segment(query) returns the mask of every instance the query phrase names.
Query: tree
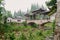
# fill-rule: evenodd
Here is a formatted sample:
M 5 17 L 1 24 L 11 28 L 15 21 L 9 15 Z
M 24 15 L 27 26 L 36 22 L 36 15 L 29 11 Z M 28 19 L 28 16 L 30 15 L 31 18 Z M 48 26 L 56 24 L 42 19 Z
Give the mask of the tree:
M 2 8 L 4 7 L 1 7 L 2 3 L 3 0 L 0 0 L 0 22 L 1 24 L 2 16 Z
M 50 13 L 48 14 L 49 16 L 53 14 L 57 11 L 57 3 L 56 5 L 57 1 L 58 0 L 51 0 L 51 1 L 46 3 L 49 9 L 50 9 Z
M 14 16 L 15 18 L 19 16 L 23 17 L 22 18 L 22 19 L 26 18 L 24 16 L 24 11 L 23 13 L 20 9 L 18 12 L 14 12 Z
M 19 17 L 20 16 L 24 17 L 24 11 L 23 13 L 20 9 L 17 13 Z
M 36 6 L 36 4 L 32 4 L 31 7 L 31 11 L 35 11 L 35 10 L 39 9 L 38 3 Z
M 17 12 L 14 12 L 14 18 L 16 18 L 17 14 Z
M 30 12 L 34 11 L 40 8 L 38 4 L 32 4 L 31 7 Z M 32 19 L 38 19 L 40 18 L 36 17 L 35 13 L 32 17 L 32 15 L 29 17 Z M 31 14 L 33 13 L 29 13 Z
M 5 12 L 6 10 L 4 9 L 5 8 L 1 6 L 3 2 L 2 1 L 4 0 L 0 0 L 0 34 L 1 36 L 4 35 L 5 31 L 6 33 L 6 29 L 8 26 L 7 27 L 7 22 L 6 19 L 7 21 L 7 16 L 5 14 L 7 13 Z M 4 11 L 4 10 L 5 10 L 5 11 Z
M 12 15 L 10 11 L 6 11 L 6 16 L 8 17 L 12 17 Z
M 25 37 L 24 33 L 22 33 L 19 38 L 19 40 L 27 40 L 26 35 Z
M 4 24 L 4 22 L 2 17 L 3 15 L 2 16 L 3 9 L 2 11 L 3 7 L 1 5 L 2 5 L 2 1 L 4 0 L 0 0 L 0 31 L 0 35 L 4 33 L 4 27 L 5 29 Z
M 58 8 L 57 9 L 55 20 L 56 20 L 55 23 L 56 25 L 55 30 L 54 33 L 55 31 L 54 39 L 56 40 L 60 40 L 60 34 L 59 36 L 60 32 L 60 2 L 57 2 L 58 7 L 57 5 Z M 55 36 L 56 36 L 56 37 L 55 38 Z
M 50 8 L 50 13 L 48 14 L 49 16 L 53 14 L 56 13 L 57 10 L 57 4 L 56 4 L 57 3 L 57 0 L 51 0 L 49 3 L 47 3 L 47 6 L 52 8 Z M 54 33 L 53 34 L 55 34 L 55 28 L 56 28 L 55 21 L 56 23 L 60 21 L 57 21 L 58 20 L 60 19 L 58 17 L 56 17 L 56 20 L 55 19 L 52 26 L 53 26 L 53 30 L 52 30 Z M 55 15 L 58 16 L 58 15 Z M 58 13 L 57 13 L 58 14 Z M 57 21 L 57 22 L 56 21 Z M 55 36 L 55 35 L 54 35 Z M 56 40 L 56 39 L 55 40 Z
M 53 6 L 56 5 L 57 1 L 58 0 L 52 0 L 46 4 L 49 6 Z

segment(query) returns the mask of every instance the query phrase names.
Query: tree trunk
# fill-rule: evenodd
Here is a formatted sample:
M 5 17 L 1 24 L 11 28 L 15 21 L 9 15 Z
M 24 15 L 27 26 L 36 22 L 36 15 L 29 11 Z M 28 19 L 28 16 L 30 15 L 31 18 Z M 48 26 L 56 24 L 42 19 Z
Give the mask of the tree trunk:
M 56 17 L 56 24 L 55 31 L 54 40 L 60 40 L 59 35 L 60 37 L 59 33 L 60 35 L 60 1 L 58 0 L 57 1 L 57 10 L 56 14 L 57 12 Z

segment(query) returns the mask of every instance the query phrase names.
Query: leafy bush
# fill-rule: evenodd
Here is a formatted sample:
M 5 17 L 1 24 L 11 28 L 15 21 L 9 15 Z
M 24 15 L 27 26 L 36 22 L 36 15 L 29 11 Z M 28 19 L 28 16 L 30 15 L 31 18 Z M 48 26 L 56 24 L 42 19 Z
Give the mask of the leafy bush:
M 56 25 L 55 24 L 55 20 L 54 20 L 52 25 L 53 29 L 53 33 L 54 32 Z
M 31 26 L 36 28 L 38 25 L 36 24 L 34 24 Z
M 32 32 L 29 32 L 29 40 L 33 40 L 33 37 Z
M 22 23 L 26 28 L 27 26 L 27 25 L 26 21 Z
M 26 36 L 22 33 L 19 38 L 19 40 L 27 40 Z
M 31 22 L 27 24 L 30 25 L 32 27 L 37 28 L 38 25 L 36 24 L 37 23 Z
M 5 40 L 8 40 L 6 39 L 10 40 L 14 40 L 15 39 L 15 35 L 12 31 L 12 33 L 6 33 L 4 34 Z
M 12 26 L 10 25 L 6 24 L 4 25 L 5 27 L 5 32 L 11 32 L 12 30 Z
M 14 40 L 15 38 L 14 33 L 13 33 L 9 35 L 10 40 Z

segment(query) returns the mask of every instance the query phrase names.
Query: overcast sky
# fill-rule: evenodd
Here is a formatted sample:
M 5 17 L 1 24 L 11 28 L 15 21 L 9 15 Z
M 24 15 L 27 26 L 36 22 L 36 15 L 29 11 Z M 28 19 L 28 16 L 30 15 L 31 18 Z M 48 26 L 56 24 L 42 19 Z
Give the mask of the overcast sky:
M 27 8 L 30 9 L 31 8 L 31 4 L 38 4 L 39 6 L 43 5 L 48 11 L 48 9 L 45 3 L 46 1 L 50 1 L 48 0 L 5 0 L 5 6 L 6 10 L 8 10 L 12 12 L 20 10 L 20 9 L 25 12 L 27 9 Z

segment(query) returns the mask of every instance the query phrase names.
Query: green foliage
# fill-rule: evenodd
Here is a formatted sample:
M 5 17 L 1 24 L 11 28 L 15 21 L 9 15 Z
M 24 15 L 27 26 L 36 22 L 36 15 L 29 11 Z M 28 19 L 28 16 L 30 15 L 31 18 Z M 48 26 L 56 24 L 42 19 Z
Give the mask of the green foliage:
M 35 23 L 31 25 L 33 28 L 37 28 L 39 26 Z
M 0 22 L 1 24 L 2 16 L 2 12 L 1 14 L 2 10 L 2 6 L 1 8 L 2 3 L 1 5 L 2 0 L 0 0 Z
M 48 14 L 49 16 L 53 14 L 57 11 L 57 5 L 55 5 L 50 9 L 50 13 Z
M 42 31 L 37 31 L 37 35 L 39 36 L 43 36 Z
M 27 40 L 26 36 L 22 33 L 19 38 L 19 40 Z
M 57 0 L 52 0 L 48 3 L 46 4 L 49 6 L 54 6 L 57 2 Z
M 6 16 L 8 17 L 12 17 L 12 15 L 10 11 L 6 11 Z
M 57 6 L 56 2 L 57 4 L 57 0 L 51 0 L 50 2 L 46 3 L 48 7 L 52 6 L 50 9 L 50 13 L 48 13 L 49 16 L 53 14 L 57 11 Z
M 7 24 L 5 24 L 5 33 L 13 32 L 12 31 L 12 26 Z
M 31 11 L 34 11 L 38 9 L 39 8 L 38 4 L 36 5 L 37 4 L 32 4 L 31 7 Z
M 14 12 L 14 16 L 12 17 L 16 18 L 17 14 L 18 13 Z
M 23 13 L 20 9 L 18 12 L 18 16 L 22 16 L 23 18 L 24 14 L 24 11 Z
M 2 34 L 3 33 L 4 35 L 6 28 L 5 30 L 6 18 L 5 16 L 4 18 L 2 12 L 4 12 L 2 9 L 5 7 L 1 7 L 2 3 L 3 0 L 0 0 L 0 33 Z
M 13 31 L 12 33 L 6 33 L 4 34 L 5 40 L 8 40 L 6 39 L 10 40 L 14 40 L 15 38 Z
M 52 27 L 52 23 L 53 25 L 52 21 L 51 23 L 47 23 L 43 26 L 48 27 Z
M 3 24 L 5 25 L 1 24 L 0 27 L 0 33 L 7 33 L 12 31 L 12 26 L 7 24 Z
M 4 0 L 0 0 L 0 4 L 2 4 L 2 1 Z
M 8 28 L 8 26 L 6 20 L 7 20 L 7 18 L 6 15 L 4 16 L 3 15 L 5 11 L 6 11 L 4 7 L 2 7 L 3 5 L 2 5 L 2 2 L 3 0 L 0 0 L 0 33 L 5 33 L 6 32 L 6 28 Z M 2 6 L 1 6 L 2 5 Z M 5 11 L 4 10 L 5 10 Z
M 7 18 L 8 17 L 4 16 L 4 24 L 8 23 L 7 22 Z
M 0 25 L 0 33 L 4 33 L 9 32 L 11 31 L 11 27 L 7 22 L 7 17 L 5 16 L 4 15 L 3 20 L 2 22 L 4 23 L 0 23 L 1 27 Z
M 5 31 L 5 26 L 4 28 L 3 24 L 0 24 L 0 33 L 2 33 L 2 35 Z
M 15 39 L 15 35 L 12 31 L 12 33 L 5 33 L 4 36 L 5 36 L 5 40 L 8 40 L 6 39 L 10 40 L 14 40 Z
M 29 35 L 28 40 L 33 40 L 34 38 L 33 33 L 32 35 L 32 31 L 29 31 Z
M 15 38 L 14 33 L 10 34 L 10 40 L 14 40 Z
M 26 21 L 22 23 L 26 28 L 27 26 L 27 22 Z
M 17 18 L 19 16 L 23 18 L 21 19 L 25 19 L 24 12 L 23 13 L 20 9 L 18 12 L 14 12 L 14 17 Z
M 9 39 L 9 40 L 16 40 L 15 36 L 16 37 L 14 32 L 15 32 L 17 33 L 20 32 L 20 34 L 17 34 L 21 36 L 17 36 L 19 39 L 18 40 L 45 40 L 45 38 L 46 36 L 50 36 L 52 32 L 52 30 L 45 30 L 44 32 L 37 29 L 37 27 L 38 25 L 37 24 L 32 24 L 30 27 L 29 25 L 27 25 L 26 21 L 22 23 L 22 25 L 19 26 L 15 25 L 16 23 L 10 23 L 9 25 L 6 21 L 7 17 L 12 17 L 11 12 L 10 11 L 7 11 L 5 9 L 7 15 L 4 15 L 4 17 L 2 17 L 2 11 L 4 13 L 4 11 L 1 9 L 5 7 L 0 7 L 0 34 L 4 34 L 5 37 L 5 39 Z M 49 3 L 49 5 L 54 5 L 53 7 L 51 8 L 51 13 L 54 10 L 54 13 L 56 11 L 56 5 L 55 5 L 56 1 L 53 0 Z M 38 5 L 33 5 L 31 6 L 31 11 L 33 11 L 39 8 L 39 7 Z M 18 16 L 21 16 L 24 17 L 24 12 L 18 11 Z M 47 24 L 47 26 L 51 26 L 52 25 L 53 26 L 53 30 L 55 29 L 55 21 L 53 22 L 53 25 L 52 24 L 50 25 L 50 24 Z M 0 0 L 0 5 L 2 5 L 2 0 Z M 17 16 L 17 14 L 14 15 Z M 39 19 L 39 17 L 37 19 Z M 18 32 L 15 31 L 18 31 Z M 51 15 L 49 14 L 49 15 Z M 2 21 L 2 20 L 4 20 Z M 33 26 L 31 27 L 31 26 Z M 34 28 L 36 28 L 34 29 Z M 37 30 L 36 30 L 37 29 Z M 35 32 L 36 31 L 36 32 Z M 21 35 L 20 35 L 21 34 Z
M 11 28 L 10 30 L 11 32 L 9 32 L 5 34 L 5 37 L 7 37 L 6 39 L 8 38 L 8 39 L 10 39 L 10 40 L 44 40 L 46 36 L 50 36 L 52 32 L 52 30 L 45 30 L 45 31 L 38 30 L 37 28 L 34 31 L 32 31 L 32 28 L 29 29 L 29 28 L 28 28 L 29 26 L 26 27 L 25 26 L 10 26 Z M 20 32 L 20 34 L 17 34 L 21 36 L 15 36 L 15 34 L 13 32 L 16 32 L 17 33 L 16 31 L 13 31 L 13 30 L 19 30 L 18 32 Z M 27 31 L 25 32 L 24 29 L 27 29 Z M 9 29 L 6 29 L 9 30 Z M 12 30 L 11 29 L 12 29 Z M 19 30 L 20 29 L 20 30 Z M 17 39 L 16 39 L 17 38 Z
M 54 31 L 56 26 L 55 23 L 55 19 L 53 22 L 52 28 L 53 26 L 53 33 Z

